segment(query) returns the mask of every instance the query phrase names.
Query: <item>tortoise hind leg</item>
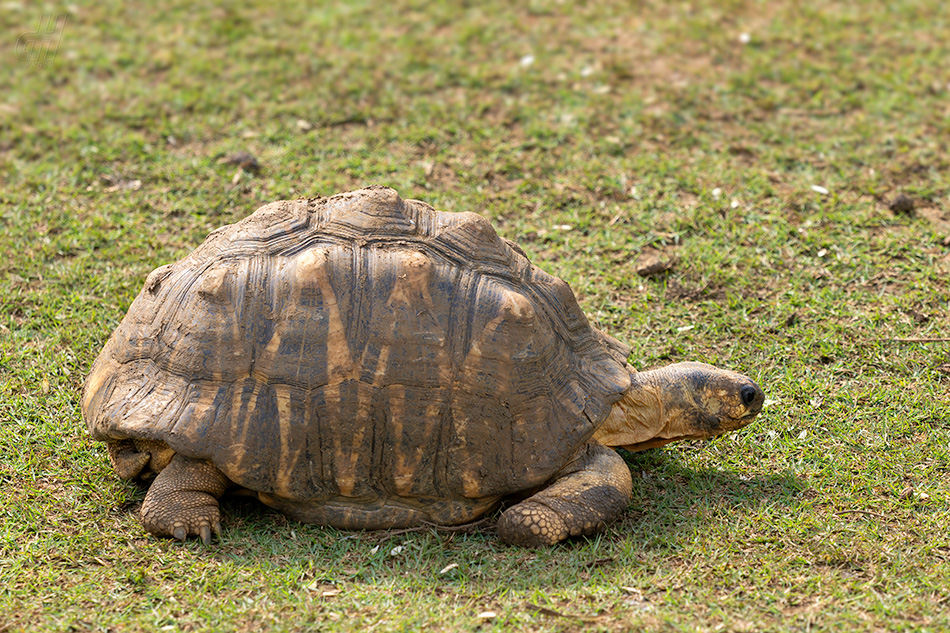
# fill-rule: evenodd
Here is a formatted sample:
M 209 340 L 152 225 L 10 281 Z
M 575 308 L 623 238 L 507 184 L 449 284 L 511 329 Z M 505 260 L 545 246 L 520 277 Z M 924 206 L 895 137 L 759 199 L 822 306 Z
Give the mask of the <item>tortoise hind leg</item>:
M 183 540 L 192 535 L 199 536 L 205 544 L 210 544 L 212 530 L 216 534 L 220 534 L 220 512 L 217 500 L 229 486 L 230 482 L 225 475 L 209 462 L 188 458 L 177 453 L 151 484 L 141 509 L 141 519 L 146 530 L 156 536 L 166 536 Z
M 497 527 L 500 538 L 507 543 L 529 547 L 551 545 L 572 536 L 589 535 L 598 532 L 626 508 L 632 493 L 632 481 L 628 467 L 617 453 L 596 442 L 591 442 L 572 463 L 562 471 L 551 485 L 508 509 L 502 514 Z

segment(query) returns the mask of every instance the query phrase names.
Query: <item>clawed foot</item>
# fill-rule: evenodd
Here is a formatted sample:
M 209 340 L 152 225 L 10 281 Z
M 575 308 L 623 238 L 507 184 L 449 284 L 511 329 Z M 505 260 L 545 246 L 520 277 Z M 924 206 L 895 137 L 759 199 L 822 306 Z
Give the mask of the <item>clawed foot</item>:
M 558 513 L 550 508 L 543 504 L 528 500 L 518 504 L 506 510 L 502 515 L 497 525 L 498 533 L 503 542 L 510 543 L 532 548 L 552 545 L 571 536 L 580 535 L 580 530 L 571 531 Z
M 228 486 L 228 479 L 210 463 L 176 455 L 169 465 L 156 478 L 150 487 L 141 510 L 141 519 L 146 530 L 155 536 L 170 537 L 183 541 L 192 536 L 197 536 L 207 545 L 211 543 L 212 534 L 220 535 L 221 526 L 218 499 Z
M 192 536 L 198 536 L 206 546 L 211 544 L 212 534 L 219 536 L 221 531 L 220 513 L 216 501 L 213 507 L 207 504 L 197 506 L 190 504 L 186 506 L 175 503 L 166 503 L 161 506 L 149 507 L 147 512 L 144 503 L 141 517 L 143 524 L 147 531 L 156 536 L 163 537 L 170 537 L 183 541 Z M 197 496 L 204 493 L 193 493 Z
M 619 454 L 595 442 L 591 442 L 551 485 L 505 511 L 498 522 L 498 534 L 503 542 L 528 547 L 537 547 L 551 545 L 573 536 L 594 534 L 619 515 L 630 500 L 632 483 L 629 469 Z

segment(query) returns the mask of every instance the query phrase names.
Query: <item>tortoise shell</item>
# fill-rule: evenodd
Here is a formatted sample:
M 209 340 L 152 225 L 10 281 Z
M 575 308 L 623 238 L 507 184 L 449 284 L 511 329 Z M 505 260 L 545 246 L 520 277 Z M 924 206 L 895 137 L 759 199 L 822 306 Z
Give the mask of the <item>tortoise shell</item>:
M 439 212 L 423 202 L 401 199 L 393 189 L 374 187 L 331 197 L 269 203 L 241 221 L 214 231 L 201 246 L 180 262 L 155 269 L 94 364 L 83 393 L 82 411 L 91 435 L 98 440 L 156 440 L 189 457 L 211 460 L 235 484 L 267 495 L 302 502 L 339 498 L 367 500 L 384 498 L 487 499 L 540 486 L 583 447 L 631 382 L 625 365 L 628 348 L 591 327 L 566 283 L 531 265 L 521 250 L 497 235 L 487 220 L 474 213 Z

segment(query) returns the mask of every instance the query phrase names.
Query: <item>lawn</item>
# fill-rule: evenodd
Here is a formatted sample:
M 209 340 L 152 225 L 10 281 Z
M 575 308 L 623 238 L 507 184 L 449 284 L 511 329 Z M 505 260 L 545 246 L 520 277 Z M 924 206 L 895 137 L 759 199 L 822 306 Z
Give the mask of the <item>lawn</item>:
M 331 3 L 323 8 L 252 1 L 230 8 L 210 2 L 79 2 L 45 11 L 67 13 L 56 48 L 33 35 L 45 9 L 15 0 L 0 7 L 5 46 L 0 71 L 0 567 L 0 631 L 504 630 L 555 631 L 950 631 L 950 37 L 950 16 L 938 0 L 875 2 L 665 2 Z M 84 375 L 152 269 L 185 256 L 211 231 L 273 200 L 333 193 L 381 183 L 444 210 L 482 212 L 540 267 L 567 280 L 593 323 L 633 346 L 630 363 L 642 370 L 681 360 L 703 360 L 752 375 L 767 392 L 767 407 L 752 426 L 729 436 L 625 455 L 634 478 L 634 497 L 625 515 L 601 535 L 538 551 L 503 546 L 494 536 L 494 515 L 474 530 L 353 533 L 297 524 L 253 503 L 225 502 L 223 536 L 210 546 L 152 539 L 137 520 L 144 490 L 115 478 L 103 446 L 89 439 L 78 406 Z

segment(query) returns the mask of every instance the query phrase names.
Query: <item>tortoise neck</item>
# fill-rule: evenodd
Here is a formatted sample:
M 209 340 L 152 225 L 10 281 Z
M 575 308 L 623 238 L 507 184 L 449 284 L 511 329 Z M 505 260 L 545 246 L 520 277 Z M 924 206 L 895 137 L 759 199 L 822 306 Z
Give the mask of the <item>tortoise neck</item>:
M 631 386 L 614 406 L 605 421 L 594 435 L 594 439 L 610 447 L 638 451 L 663 445 L 675 440 L 678 436 L 666 437 L 669 425 L 668 389 L 664 388 L 670 381 L 664 379 L 663 369 L 647 372 L 639 372 L 628 364 L 631 380 Z

